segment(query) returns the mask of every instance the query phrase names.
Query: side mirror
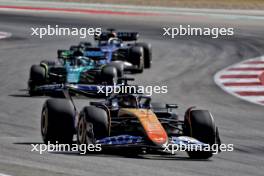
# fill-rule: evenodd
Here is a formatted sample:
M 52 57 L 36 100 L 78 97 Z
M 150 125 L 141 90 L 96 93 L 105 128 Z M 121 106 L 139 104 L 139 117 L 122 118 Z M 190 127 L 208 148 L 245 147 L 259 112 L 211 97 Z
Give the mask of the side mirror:
M 176 104 L 166 104 L 166 108 L 173 109 L 179 108 L 178 107 L 178 105 Z

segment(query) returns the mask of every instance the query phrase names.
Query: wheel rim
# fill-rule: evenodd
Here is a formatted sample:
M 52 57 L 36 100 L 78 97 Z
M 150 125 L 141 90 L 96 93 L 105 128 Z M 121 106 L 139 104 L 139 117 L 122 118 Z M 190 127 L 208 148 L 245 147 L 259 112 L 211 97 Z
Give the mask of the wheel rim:
M 85 144 L 86 142 L 86 125 L 85 121 L 83 117 L 82 116 L 80 122 L 79 120 L 78 131 L 78 140 L 80 144 Z
M 48 127 L 48 114 L 46 109 L 45 109 L 42 114 L 41 123 L 41 130 L 43 138 L 45 139 L 46 135 L 47 135 Z
M 113 85 L 116 85 L 118 82 L 118 77 L 116 75 L 113 79 Z
M 143 59 L 145 58 L 141 57 L 140 62 L 138 66 L 138 70 L 141 72 L 143 70 L 144 66 L 144 60 Z

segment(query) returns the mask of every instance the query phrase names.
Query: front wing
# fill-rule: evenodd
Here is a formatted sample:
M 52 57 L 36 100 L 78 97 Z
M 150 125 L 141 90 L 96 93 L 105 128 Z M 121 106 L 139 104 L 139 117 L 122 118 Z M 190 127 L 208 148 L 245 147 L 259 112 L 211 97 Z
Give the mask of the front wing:
M 172 150 L 172 146 L 175 145 L 182 146 L 179 144 L 191 144 L 192 148 L 193 149 L 197 148 L 202 147 L 202 149 L 208 146 L 208 145 L 193 138 L 187 136 L 171 137 L 170 137 L 168 142 L 165 144 L 159 146 L 151 143 L 146 138 L 139 136 L 123 135 L 119 135 L 117 136 L 113 136 L 104 138 L 96 141 L 96 144 L 101 144 L 103 149 L 105 147 L 110 148 L 108 147 L 117 148 L 142 148 L 149 149 L 162 152 L 167 153 Z M 177 148 L 182 151 L 184 149 L 182 148 Z M 165 150 L 168 149 L 170 150 Z
M 34 90 L 40 92 L 44 94 L 61 93 L 65 90 L 69 90 L 78 94 L 78 93 L 83 94 L 100 94 L 101 92 L 101 95 L 105 94 L 107 86 L 108 87 L 113 87 L 115 86 L 107 85 L 108 86 L 103 85 L 99 85 L 81 84 L 48 84 L 46 85 L 37 86 Z

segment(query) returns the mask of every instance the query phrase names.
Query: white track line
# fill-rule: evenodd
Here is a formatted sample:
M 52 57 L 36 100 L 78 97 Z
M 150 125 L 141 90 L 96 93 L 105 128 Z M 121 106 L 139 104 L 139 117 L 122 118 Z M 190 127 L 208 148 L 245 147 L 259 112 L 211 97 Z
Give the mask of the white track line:
M 0 176 L 11 176 L 11 175 L 0 173 Z
M 263 71 L 235 71 L 231 70 L 233 71 L 227 70 L 225 71 L 225 75 L 258 75 L 262 73 L 263 73 L 264 69 Z
M 242 19 L 247 20 L 264 20 L 264 15 L 263 11 L 259 10 L 232 10 L 232 11 L 225 9 L 207 9 L 187 8 L 165 7 L 146 6 L 128 5 L 104 4 L 96 3 L 90 4 L 92 3 L 62 2 L 54 2 L 42 1 L 44 2 L 33 0 L 0 0 L 0 5 L 5 6 L 21 6 L 34 7 L 63 8 L 84 9 L 107 10 L 118 12 L 118 11 L 133 12 L 155 13 L 169 15 L 178 15 L 195 16 L 211 18 L 222 18 L 232 20 Z M 15 9 L 21 11 L 30 11 L 25 9 Z M 0 8 L 5 9 L 11 10 L 10 8 Z
M 260 91 L 264 91 L 264 86 L 229 86 L 231 87 L 226 87 L 227 90 L 235 92 L 242 91 L 255 91 L 253 92 Z
M 218 81 L 221 83 L 241 83 L 246 82 L 250 83 L 255 82 L 259 82 L 259 79 L 255 78 L 251 79 L 219 79 Z
M 0 31 L 0 39 L 2 39 L 7 38 L 12 36 L 12 34 L 7 32 L 4 32 Z

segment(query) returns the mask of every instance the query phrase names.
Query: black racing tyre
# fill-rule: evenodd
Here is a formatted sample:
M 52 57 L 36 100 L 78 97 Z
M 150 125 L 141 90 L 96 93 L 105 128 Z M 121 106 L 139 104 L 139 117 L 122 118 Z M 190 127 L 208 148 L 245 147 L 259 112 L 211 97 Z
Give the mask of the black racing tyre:
M 147 43 L 136 43 L 136 46 L 140 46 L 143 47 L 144 51 L 144 67 L 147 68 L 151 68 L 152 60 L 152 48 L 151 44 Z
M 118 75 L 116 67 L 109 65 L 107 65 L 103 67 L 101 71 L 101 74 L 102 82 L 108 83 L 106 84 L 111 85 L 117 84 L 118 79 Z
M 120 78 L 124 76 L 124 64 L 121 62 L 110 62 L 108 65 L 115 67 L 117 71 L 117 76 Z
M 135 46 L 131 48 L 130 53 L 130 62 L 134 65 L 138 67 L 134 70 L 134 73 L 142 73 L 144 69 L 144 51 L 142 47 Z
M 205 110 L 200 110 L 192 109 L 194 110 L 187 111 L 185 116 L 184 123 L 184 135 L 192 137 L 202 142 L 211 145 L 209 146 L 216 145 L 214 144 L 220 145 L 220 140 L 217 127 L 216 126 L 213 118 L 209 111 Z M 187 151 L 188 154 L 190 158 L 197 159 L 207 159 L 213 156 L 213 151 Z
M 29 94 L 32 96 L 36 95 L 40 95 L 41 93 L 36 90 L 36 86 L 43 85 L 45 83 L 46 79 L 46 72 L 45 68 L 39 65 L 32 65 L 30 69 L 30 73 L 28 85 L 29 89 Z
M 74 122 L 75 114 L 76 114 L 73 106 L 70 102 L 70 101 L 63 99 L 48 99 L 44 104 L 42 109 L 41 122 L 41 133 L 43 141 L 47 144 L 48 142 L 52 143 L 56 143 L 57 142 L 63 144 L 71 144 L 73 139 L 73 136 L 75 132 Z
M 104 109 L 98 108 L 94 106 L 86 106 L 88 107 L 84 107 L 80 114 L 78 123 L 77 132 L 77 141 L 79 145 L 84 144 L 95 144 L 95 141 L 103 138 L 109 136 L 109 122 L 107 113 Z

